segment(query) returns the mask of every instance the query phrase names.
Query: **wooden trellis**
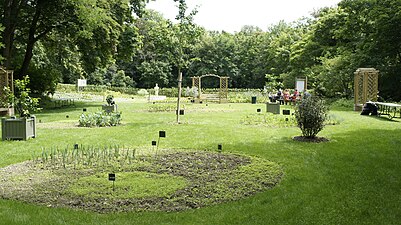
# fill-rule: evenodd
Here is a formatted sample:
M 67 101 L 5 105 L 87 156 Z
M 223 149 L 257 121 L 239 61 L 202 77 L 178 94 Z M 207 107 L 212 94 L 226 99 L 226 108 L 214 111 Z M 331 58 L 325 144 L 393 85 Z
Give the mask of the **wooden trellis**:
M 0 93 L 1 97 L 3 95 L 3 91 L 4 87 L 10 87 L 11 92 L 15 91 L 14 90 L 13 81 L 13 71 L 11 70 L 6 70 L 1 67 L 0 68 Z
M 378 87 L 378 83 L 379 71 L 373 68 L 358 68 L 354 74 L 354 110 L 357 111 L 361 111 L 361 110 L 363 106 L 367 101 L 371 101 L 375 102 L 377 101 Z
M 13 92 L 14 94 L 13 75 L 13 71 L 11 70 L 7 70 L 1 67 L 0 68 L 0 98 L 1 98 L 3 103 L 7 101 L 4 91 L 5 86 L 6 87 L 9 87 L 12 94 Z M 0 114 L 1 116 L 8 115 L 12 115 L 14 111 L 13 112 L 13 108 L 9 108 L 11 107 L 7 105 L 4 105 L 0 106 Z
M 206 95 L 202 95 L 201 88 L 201 78 L 206 77 L 215 77 L 219 78 L 220 82 L 220 87 L 219 92 L 217 97 L 219 102 L 219 103 L 223 103 L 228 102 L 228 81 L 229 77 L 222 77 L 217 75 L 211 74 L 207 74 L 200 76 L 192 77 L 192 87 L 197 89 L 198 93 L 196 100 L 198 101 L 202 100 L 206 98 Z

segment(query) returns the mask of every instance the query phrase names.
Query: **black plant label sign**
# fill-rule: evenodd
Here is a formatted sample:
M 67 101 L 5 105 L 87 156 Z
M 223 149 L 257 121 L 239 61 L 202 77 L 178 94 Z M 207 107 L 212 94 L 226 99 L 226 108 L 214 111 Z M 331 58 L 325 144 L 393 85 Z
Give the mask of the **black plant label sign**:
M 283 110 L 283 115 L 290 115 L 290 110 Z
M 166 132 L 164 131 L 159 131 L 159 137 L 161 137 L 165 138 L 166 136 Z
M 157 142 L 156 141 L 152 141 L 152 146 L 156 146 L 157 144 Z
M 115 181 L 116 177 L 115 174 L 111 173 L 110 173 L 108 177 L 109 181 Z

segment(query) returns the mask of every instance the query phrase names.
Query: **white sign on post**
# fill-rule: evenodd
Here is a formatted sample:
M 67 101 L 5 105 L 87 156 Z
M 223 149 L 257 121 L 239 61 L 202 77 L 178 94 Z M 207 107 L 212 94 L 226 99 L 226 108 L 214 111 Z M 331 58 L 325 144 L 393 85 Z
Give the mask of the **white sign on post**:
M 296 78 L 295 88 L 300 92 L 302 92 L 306 89 L 307 83 L 307 79 L 305 78 Z
M 87 85 L 87 80 L 85 79 L 78 79 L 77 83 L 78 91 L 80 91 L 80 87 L 86 87 Z
M 85 79 L 78 79 L 78 87 L 83 87 L 87 86 L 87 80 Z

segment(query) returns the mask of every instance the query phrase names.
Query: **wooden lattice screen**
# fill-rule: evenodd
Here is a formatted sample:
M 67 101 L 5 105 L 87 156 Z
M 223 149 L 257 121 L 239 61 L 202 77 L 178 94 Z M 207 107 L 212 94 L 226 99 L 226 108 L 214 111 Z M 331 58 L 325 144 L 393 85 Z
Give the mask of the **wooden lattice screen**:
M 377 101 L 378 87 L 378 83 L 379 71 L 373 68 L 358 68 L 354 74 L 354 110 L 356 111 L 360 111 L 365 103 L 368 101 L 373 101 L 373 102 Z
M 228 81 L 229 77 L 220 77 L 220 91 L 219 93 L 220 103 L 227 103 L 228 101 Z
M 10 89 L 13 93 L 14 89 L 13 84 L 13 71 L 11 70 L 6 70 L 0 67 L 0 92 L 2 96 L 4 87 L 10 87 Z
M 199 94 L 198 94 L 197 98 L 200 98 L 201 86 L 201 79 L 198 75 L 198 77 L 192 77 L 192 86 L 193 88 L 196 87 L 198 91 Z
M 11 70 L 7 70 L 1 67 L 0 68 L 0 96 L 1 100 L 0 109 L 0 116 L 13 115 L 14 115 L 14 111 L 13 107 L 8 104 L 8 100 L 6 94 L 5 96 L 4 89 L 5 87 L 9 87 L 12 94 L 13 92 L 14 94 L 13 75 L 13 71 Z

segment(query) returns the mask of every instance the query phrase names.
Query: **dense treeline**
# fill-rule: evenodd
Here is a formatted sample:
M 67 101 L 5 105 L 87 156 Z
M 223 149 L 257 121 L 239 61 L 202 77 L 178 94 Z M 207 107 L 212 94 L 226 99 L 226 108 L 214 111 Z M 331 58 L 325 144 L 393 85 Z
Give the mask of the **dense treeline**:
M 57 82 L 75 83 L 78 78 L 86 78 L 90 84 L 100 84 L 121 87 L 127 86 L 148 88 L 157 83 L 162 87 L 176 86 L 178 72 L 184 72 L 184 86 L 191 86 L 190 77 L 211 73 L 230 77 L 230 88 L 261 88 L 265 85 L 272 89 L 282 87 L 293 88 L 295 77 L 308 77 L 308 86 L 316 92 L 329 97 L 351 97 L 353 90 L 353 72 L 360 67 L 373 67 L 380 70 L 380 95 L 389 100 L 401 100 L 401 25 L 401 0 L 343 0 L 336 7 L 320 9 L 307 18 L 290 23 L 281 22 L 271 26 L 265 32 L 258 27 L 246 26 L 238 33 L 208 31 L 191 22 L 197 11 L 188 12 L 184 0 L 175 0 L 170 4 L 178 3 L 177 16 L 178 24 L 164 18 L 158 13 L 144 9 L 147 0 L 0 0 L 2 14 L 0 30 L 2 34 L 2 51 L 1 64 L 16 71 L 17 78 L 30 74 L 33 89 L 40 93 L 53 91 Z M 203 86 L 218 87 L 218 81 L 205 78 Z

